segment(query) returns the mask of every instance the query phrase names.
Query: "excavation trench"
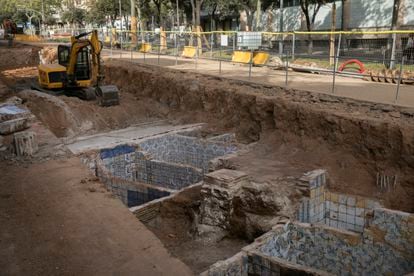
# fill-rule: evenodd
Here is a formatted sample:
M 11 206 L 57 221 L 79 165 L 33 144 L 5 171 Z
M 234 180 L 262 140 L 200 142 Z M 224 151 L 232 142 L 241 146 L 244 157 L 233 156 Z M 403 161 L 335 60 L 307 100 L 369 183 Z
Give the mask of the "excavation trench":
M 328 255 L 318 263 L 300 250 L 303 246 L 315 249 L 315 244 L 306 242 L 314 235 L 337 239 L 336 245 L 324 244 L 322 250 L 336 250 L 342 242 L 352 240 L 349 250 L 353 248 L 363 255 L 366 249 L 380 254 L 380 249 L 366 245 L 366 235 L 385 235 L 390 228 L 412 222 L 414 187 L 414 111 L 406 108 L 369 103 L 227 79 L 119 61 L 106 61 L 106 82 L 117 85 L 120 89 L 121 105 L 105 108 L 74 98 L 56 97 L 29 90 L 20 91 L 17 95 L 25 101 L 24 105 L 74 153 L 79 155 L 105 186 L 116 197 L 164 243 L 171 253 L 183 261 L 196 273 L 205 271 L 209 274 L 226 271 L 261 273 L 265 270 L 289 269 L 292 264 L 301 271 L 319 272 L 328 266 L 327 272 L 335 272 L 329 261 L 340 262 L 340 255 Z M 399 227 L 402 234 L 391 241 L 380 239 L 381 243 L 390 244 L 406 242 L 410 245 L 401 250 L 387 247 L 390 262 L 400 263 L 401 273 L 409 271 L 413 253 L 411 241 L 400 238 L 412 230 Z M 305 237 L 293 244 L 294 250 L 284 254 L 286 247 L 282 237 Z M 360 273 L 366 263 L 362 262 L 350 272 Z M 13 73 L 2 77 L 7 85 L 12 83 Z M 389 225 L 383 221 L 390 216 L 394 218 Z M 348 267 L 349 263 L 341 262 L 342 267 Z M 215 263 L 234 256 L 223 263 Z M 253 240 L 264 234 L 258 241 Z

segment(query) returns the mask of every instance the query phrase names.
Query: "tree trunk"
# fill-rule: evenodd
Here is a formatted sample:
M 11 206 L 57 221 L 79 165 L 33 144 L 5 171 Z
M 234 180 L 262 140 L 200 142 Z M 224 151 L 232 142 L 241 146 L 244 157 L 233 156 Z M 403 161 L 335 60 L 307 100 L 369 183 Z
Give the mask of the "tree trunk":
M 239 14 L 240 27 L 240 31 L 248 31 L 248 26 L 247 11 L 245 10 L 241 10 Z
M 200 27 L 201 20 L 200 16 L 201 8 L 203 1 L 204 0 L 191 0 L 191 4 L 193 9 L 193 18 L 195 25 L 194 23 L 195 28 L 192 29 L 196 32 L 197 42 L 198 54 L 200 55 L 202 52 L 202 46 L 201 33 L 200 35 L 201 29 L 201 25 Z
M 135 0 L 131 0 L 131 40 L 132 38 L 131 42 L 134 48 L 137 44 L 137 20 L 136 13 Z
M 260 25 L 261 13 L 261 0 L 257 0 L 256 17 L 255 31 L 260 31 L 260 27 L 261 23 Z

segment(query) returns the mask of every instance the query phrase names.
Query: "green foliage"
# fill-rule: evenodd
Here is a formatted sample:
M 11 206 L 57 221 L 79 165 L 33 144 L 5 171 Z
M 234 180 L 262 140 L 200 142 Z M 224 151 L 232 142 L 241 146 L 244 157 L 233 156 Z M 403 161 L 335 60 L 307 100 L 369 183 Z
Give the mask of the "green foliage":
M 86 22 L 97 25 L 101 25 L 106 23 L 108 18 L 112 26 L 114 26 L 114 22 L 119 16 L 119 0 L 97 0 L 90 8 L 90 10 L 86 16 L 85 19 Z M 130 14 L 130 0 L 121 0 L 122 12 L 123 17 Z
M 73 24 L 73 23 L 77 23 L 81 25 L 83 25 L 86 15 L 86 11 L 83 9 L 73 7 L 73 8 L 69 10 L 64 12 L 62 15 L 62 21 Z
M 27 22 L 27 17 L 28 16 L 24 15 L 25 11 L 33 10 L 36 14 L 37 19 L 34 18 L 35 21 L 41 19 L 42 7 L 42 1 L 43 3 L 43 7 L 45 18 L 51 17 L 61 6 L 61 0 L 32 0 L 28 1 L 22 0 L 0 0 L 0 22 L 5 18 L 11 18 L 18 22 Z

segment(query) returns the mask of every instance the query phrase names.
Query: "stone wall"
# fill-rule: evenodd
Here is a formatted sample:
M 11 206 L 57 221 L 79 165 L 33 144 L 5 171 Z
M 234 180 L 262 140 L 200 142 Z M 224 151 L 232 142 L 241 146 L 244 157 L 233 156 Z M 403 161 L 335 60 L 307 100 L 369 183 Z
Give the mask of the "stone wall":
M 367 275 L 401 275 L 414 271 L 414 218 L 413 214 L 383 209 L 374 209 L 373 218 L 363 235 L 321 225 L 297 224 L 290 223 L 283 226 L 276 227 L 257 248 L 257 252 L 273 258 L 275 262 L 300 265 L 307 269 L 314 269 L 336 274 Z

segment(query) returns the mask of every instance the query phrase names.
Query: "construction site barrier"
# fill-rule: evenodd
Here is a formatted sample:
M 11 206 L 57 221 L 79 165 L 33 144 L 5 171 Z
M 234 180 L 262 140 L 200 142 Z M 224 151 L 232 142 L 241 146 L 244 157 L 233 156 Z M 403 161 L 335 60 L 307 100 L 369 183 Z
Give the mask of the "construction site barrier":
M 356 59 L 346 60 L 339 68 L 338 71 L 341 72 L 345 69 L 350 67 L 348 65 L 355 64 L 359 67 L 357 69 L 360 74 L 364 73 L 365 71 L 364 64 L 360 61 Z M 355 67 L 351 67 L 349 68 L 355 69 Z
M 197 48 L 193 46 L 185 46 L 182 54 L 182 57 L 191 58 L 195 57 L 196 53 L 196 50 Z
M 248 51 L 235 50 L 237 51 L 233 51 L 232 60 L 232 62 L 239 63 L 249 64 L 252 60 L 253 65 L 260 66 L 261 66 L 265 65 L 268 61 L 270 57 L 269 53 L 262 51 L 257 51 L 253 52 L 253 60 L 252 57 L 252 52 Z
M 252 55 L 253 54 L 249 51 L 243 51 L 237 50 L 233 52 L 232 58 L 232 62 L 239 63 L 246 63 L 244 64 L 250 63 Z
M 261 66 L 265 65 L 268 61 L 270 57 L 269 53 L 262 51 L 255 51 L 253 55 L 253 64 L 257 66 Z
M 20 34 L 16 34 L 15 36 L 15 40 L 18 41 L 35 42 L 40 42 L 44 40 L 39 36 L 35 35 Z
M 142 43 L 140 48 L 139 51 L 139 52 L 144 53 L 149 53 L 151 51 L 151 47 L 152 48 L 150 43 Z

